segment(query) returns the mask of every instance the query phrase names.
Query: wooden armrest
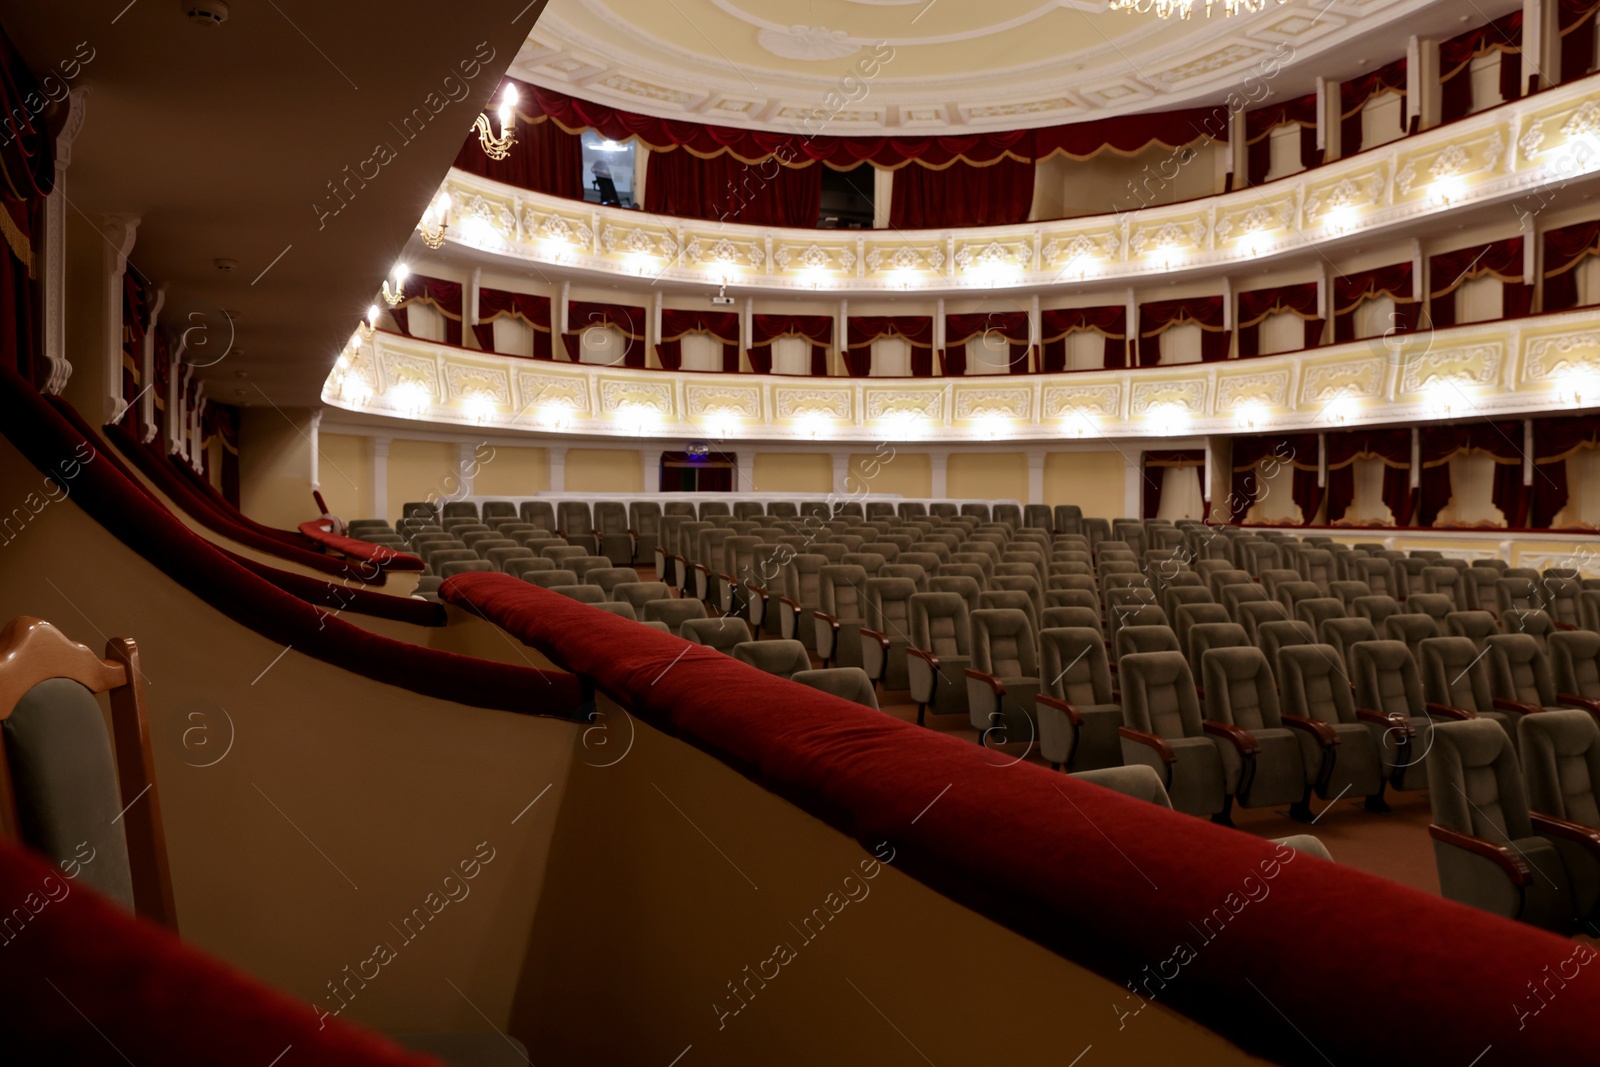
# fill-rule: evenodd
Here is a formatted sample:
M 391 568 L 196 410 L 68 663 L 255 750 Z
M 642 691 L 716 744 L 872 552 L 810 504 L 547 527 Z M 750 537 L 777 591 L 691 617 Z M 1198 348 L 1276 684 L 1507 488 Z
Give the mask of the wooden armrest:
M 1565 631 L 1575 631 L 1580 629 L 1579 626 L 1558 621 L 1553 621 L 1553 625 L 1556 630 Z
M 1528 703 L 1502 698 L 1494 698 L 1493 704 L 1496 709 L 1522 714 L 1528 714 L 1537 713 L 1543 709 L 1539 706 Z
M 928 663 L 933 672 L 937 675 L 940 669 L 940 660 L 936 654 L 910 645 L 906 650 L 908 656 L 921 659 Z
M 1425 707 L 1428 714 L 1457 721 L 1465 721 L 1477 717 L 1475 713 L 1469 710 L 1433 702 L 1426 702 Z
M 1496 863 L 1516 886 L 1526 886 L 1532 883 L 1532 873 L 1522 859 L 1509 849 L 1480 838 L 1450 830 L 1432 823 L 1429 827 L 1430 835 L 1436 840 L 1453 846 Z
M 1530 818 L 1534 830 L 1542 835 L 1561 838 L 1585 846 L 1589 852 L 1600 858 L 1600 830 L 1582 824 L 1535 812 L 1530 812 Z
M 1283 714 L 1280 718 L 1285 726 L 1312 734 L 1320 746 L 1326 748 L 1340 744 L 1339 736 L 1330 725 L 1317 720 L 1293 715 Z
M 1600 700 L 1585 697 L 1574 694 L 1558 693 L 1557 698 L 1559 703 L 1576 708 L 1590 711 L 1591 713 L 1600 714 Z
M 745 589 L 765 599 L 769 594 L 766 586 L 752 578 L 745 581 Z
M 1392 729 L 1400 729 L 1406 737 L 1415 737 L 1415 730 L 1407 717 L 1399 713 L 1385 714 L 1370 708 L 1356 707 L 1354 711 L 1358 720 Z
M 860 633 L 863 637 L 867 637 L 877 641 L 882 649 L 886 652 L 890 649 L 891 643 L 890 638 L 878 631 L 862 628 Z
M 1176 764 L 1176 755 L 1167 741 L 1156 735 L 1123 726 L 1119 728 L 1119 736 L 1123 739 L 1146 745 L 1156 750 L 1163 761 L 1168 764 Z
M 1202 720 L 1202 729 L 1209 735 L 1227 740 L 1243 755 L 1254 755 L 1260 752 L 1260 741 L 1247 731 L 1234 725 L 1212 720 Z
M 833 630 L 838 631 L 841 625 L 839 620 L 834 616 L 818 611 L 814 611 L 813 617 L 824 622 L 830 626 Z
M 1046 706 L 1060 711 L 1066 715 L 1070 723 L 1074 726 L 1081 726 L 1084 721 L 1082 716 L 1074 706 L 1064 700 L 1047 695 L 1041 694 L 1035 697 L 1036 706 Z
M 966 668 L 965 673 L 967 678 L 984 682 L 992 689 L 997 697 L 1004 697 L 1006 692 L 1005 686 L 1001 679 L 994 675 L 971 668 Z
M 797 616 L 803 612 L 803 605 L 796 601 L 786 596 L 782 596 L 778 598 L 781 605 L 792 610 Z

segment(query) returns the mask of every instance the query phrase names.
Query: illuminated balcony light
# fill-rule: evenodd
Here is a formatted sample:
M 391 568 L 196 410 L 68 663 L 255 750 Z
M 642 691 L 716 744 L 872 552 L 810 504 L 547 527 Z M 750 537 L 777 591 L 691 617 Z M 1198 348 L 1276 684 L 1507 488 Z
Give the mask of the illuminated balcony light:
M 1587 402 L 1592 405 L 1600 395 L 1600 378 L 1591 367 L 1585 365 L 1566 372 L 1557 379 L 1557 393 L 1559 403 L 1564 406 L 1581 407 Z
M 1183 253 L 1173 245 L 1161 245 L 1151 254 L 1155 262 L 1164 270 L 1172 270 L 1181 265 L 1184 258 Z
M 431 405 L 433 398 L 428 389 L 420 382 L 412 381 L 402 381 L 389 388 L 385 396 L 390 407 L 397 412 L 410 417 L 418 417 Z
M 506 245 L 506 239 L 498 229 L 486 219 L 480 216 L 469 216 L 459 224 L 459 233 L 462 243 L 481 249 L 493 250 Z
M 1187 408 L 1179 404 L 1170 402 L 1156 405 L 1149 409 L 1146 417 L 1152 429 L 1157 433 L 1164 436 L 1180 435 L 1188 432 L 1191 425 L 1191 414 Z
M 1429 186 L 1428 201 L 1432 206 L 1445 207 L 1459 202 L 1464 198 L 1466 191 L 1466 183 L 1464 178 L 1458 175 L 1450 175 L 1438 179 Z
M 1251 401 L 1240 405 L 1235 412 L 1235 422 L 1240 429 L 1253 430 L 1266 423 L 1269 413 L 1267 408 L 1263 403 Z
M 537 409 L 535 416 L 536 424 L 546 429 L 558 432 L 567 429 L 574 413 L 574 408 L 568 401 L 558 400 L 543 405 Z
M 707 421 L 707 428 L 710 434 L 714 439 L 725 440 L 737 432 L 739 425 L 739 421 L 732 413 L 718 412 L 711 415 Z
M 1341 395 L 1331 400 L 1328 404 L 1324 413 L 1328 422 L 1334 425 L 1343 425 L 1352 421 L 1359 412 L 1360 406 L 1359 401 L 1352 397 Z
M 653 258 L 643 253 L 631 253 L 625 258 L 624 262 L 627 270 L 638 276 L 648 276 L 656 266 Z
M 1067 263 L 1062 272 L 1064 276 L 1075 280 L 1082 281 L 1101 272 L 1101 262 L 1094 256 L 1083 254 L 1074 257 Z
M 1015 262 L 998 259 L 987 259 L 974 262 L 967 270 L 966 275 L 970 282 L 977 285 L 991 287 L 998 287 L 1018 284 L 1021 279 L 1021 269 Z
M 338 396 L 347 403 L 354 406 L 365 406 L 371 401 L 373 394 L 372 387 L 365 379 L 357 375 L 347 375 L 342 378 L 337 387 Z
M 833 427 L 833 420 L 824 414 L 818 413 L 809 413 L 799 417 L 797 421 L 801 433 L 813 440 L 820 440 L 825 436 L 831 434 Z
M 913 282 L 917 280 L 915 272 L 909 269 L 897 268 L 887 272 L 887 280 L 889 285 L 905 290 L 909 289 Z
M 1355 225 L 1358 219 L 1358 213 L 1354 206 L 1348 205 L 1332 207 L 1323 217 L 1323 228 L 1328 234 L 1336 236 L 1348 233 Z
M 1263 230 L 1257 229 L 1252 229 L 1241 236 L 1239 244 L 1242 251 L 1247 257 L 1254 258 L 1264 255 L 1269 248 L 1270 242 Z
M 1062 418 L 1061 429 L 1065 436 L 1081 439 L 1099 434 L 1097 421 L 1089 413 L 1079 410 L 1073 410 L 1066 413 Z
M 983 415 L 976 422 L 976 427 L 978 434 L 988 440 L 993 441 L 1009 436 L 1012 428 L 1012 420 L 1000 415 Z
M 1428 414 L 1435 418 L 1447 419 L 1452 417 L 1465 406 L 1466 398 L 1455 382 L 1436 380 L 1425 387 L 1422 397 L 1423 405 Z
M 490 422 L 497 413 L 498 407 L 493 398 L 481 392 L 472 394 L 464 399 L 463 404 L 469 419 L 476 424 L 484 425 Z
M 808 267 L 800 270 L 800 281 L 802 285 L 807 285 L 814 290 L 818 289 L 825 283 L 831 284 L 831 277 L 825 269 L 818 267 Z
M 890 438 L 903 440 L 921 436 L 926 430 L 926 420 L 922 412 L 916 411 L 900 410 L 885 415 L 879 420 L 883 429 Z

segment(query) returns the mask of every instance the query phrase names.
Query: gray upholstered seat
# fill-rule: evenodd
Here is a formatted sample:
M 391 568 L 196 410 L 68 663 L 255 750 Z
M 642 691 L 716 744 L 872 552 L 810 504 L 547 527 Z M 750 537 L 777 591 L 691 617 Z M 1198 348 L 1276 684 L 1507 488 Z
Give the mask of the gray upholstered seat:
M 1308 624 L 1300 620 L 1280 620 L 1261 624 L 1257 629 L 1255 644 L 1265 653 L 1269 666 L 1277 677 L 1278 651 L 1285 646 L 1314 644 L 1318 639 Z
M 598 542 L 598 554 L 607 557 L 615 567 L 629 566 L 635 558 L 636 548 L 626 506 L 621 501 L 596 501 L 593 511 L 594 533 Z
M 1113 791 L 1169 809 L 1172 804 L 1159 774 L 1148 765 L 1136 764 L 1072 772 L 1076 778 Z
M 1403 642 L 1391 640 L 1357 642 L 1349 651 L 1349 673 L 1355 685 L 1358 714 L 1365 710 L 1389 719 L 1391 725 L 1383 740 L 1385 761 L 1395 769 L 1390 776 L 1391 786 L 1402 791 L 1426 787 L 1426 758 L 1431 746 L 1433 723 L 1426 713 L 1417 662 Z M 1372 722 L 1372 716 L 1362 716 Z
M 1039 634 L 1040 690 L 1034 704 L 1039 730 L 1039 754 L 1056 768 L 1064 766 L 1070 771 L 1117 766 L 1122 762 L 1119 733 L 1123 720 L 1120 706 L 1112 699 L 1112 685 L 1105 647 L 1098 630 L 1086 627 L 1043 629 Z
M 440 568 L 440 576 L 447 579 L 463 573 L 476 572 L 492 572 L 496 570 L 495 566 L 487 560 L 479 559 L 462 559 L 445 562 Z
M 1221 755 L 1203 729 L 1199 702 L 1188 662 L 1177 652 L 1136 654 L 1123 658 L 1119 667 L 1125 726 L 1121 732 L 1122 757 L 1127 765 L 1143 764 L 1152 767 L 1159 775 L 1175 809 L 1198 816 L 1215 816 L 1224 810 L 1226 793 Z
M 1588 708 L 1591 712 L 1600 712 L 1600 634 L 1588 629 L 1553 633 L 1549 639 L 1551 673 L 1560 703 Z
M 1539 835 L 1529 815 L 1525 786 L 1512 742 L 1498 725 L 1485 720 L 1439 723 L 1427 762 L 1430 799 L 1434 823 L 1430 828 L 1442 894 L 1449 899 L 1555 931 L 1566 932 L 1573 922 L 1573 904 L 1564 864 L 1552 841 Z
M 1600 830 L 1600 800 L 1595 793 L 1600 779 L 1600 728 L 1590 710 L 1554 710 L 1523 718 L 1518 724 L 1522 767 L 1535 827 L 1551 840 L 1567 872 L 1576 915 L 1593 936 L 1600 917 L 1600 850 L 1583 831 Z M 1553 826 L 1546 820 L 1561 820 L 1570 826 Z
M 1189 646 L 1187 650 L 1192 671 L 1203 678 L 1202 667 L 1206 654 L 1213 650 L 1248 647 L 1255 647 L 1241 625 L 1231 622 L 1203 623 L 1192 626 L 1189 632 Z
M 661 505 L 652 501 L 633 501 L 628 504 L 627 519 L 633 538 L 633 560 L 647 562 L 654 561 L 661 536 L 663 515 Z
M 791 681 L 808 686 L 874 710 L 879 707 L 872 682 L 860 667 L 837 668 L 799 671 L 792 676 Z
M 585 501 L 562 501 L 557 506 L 556 512 L 559 532 L 569 543 L 585 548 L 585 555 L 598 553 L 598 542 L 589 506 Z
M 1446 618 L 1447 635 L 1470 639 L 1480 652 L 1487 647 L 1486 642 L 1488 637 L 1500 631 L 1497 621 L 1491 612 L 1478 610 L 1451 612 Z
M 1484 652 L 1480 652 L 1468 638 L 1451 636 L 1425 639 L 1420 646 L 1423 690 L 1430 716 L 1437 720 L 1477 717 L 1496 721 L 1512 740 L 1517 739 L 1515 719 L 1522 717 L 1520 712 L 1498 709 L 1493 699 L 1489 665 Z
M 734 646 L 731 653 L 734 658 L 778 677 L 791 678 L 798 672 L 812 669 L 810 655 L 800 641 L 779 639 L 773 640 L 743 642 Z
M 899 691 L 908 689 L 907 648 L 910 642 L 910 598 L 917 593 L 916 583 L 909 578 L 889 577 L 868 578 L 865 584 L 865 605 L 866 623 L 860 632 L 862 664 L 869 677 L 889 690 Z
M 596 605 L 605 603 L 607 599 L 603 590 L 595 585 L 579 583 L 579 584 L 551 586 L 547 588 L 552 592 L 557 593 L 582 603 Z
M 631 604 L 637 613 L 642 613 L 644 607 L 649 601 L 671 599 L 670 588 L 665 582 L 624 582 L 613 586 L 610 591 L 611 598 Z
M 579 584 L 579 579 L 575 572 L 564 568 L 550 568 L 546 569 L 526 571 L 522 574 L 523 581 L 546 588 L 552 588 Z
M 726 654 L 731 654 L 734 647 L 753 640 L 749 627 L 743 619 L 729 616 L 684 619 L 680 624 L 678 631 L 680 637 L 695 643 L 714 648 Z
M 1382 795 L 1390 774 L 1400 767 L 1389 757 L 1394 751 L 1391 721 L 1380 715 L 1364 720 L 1356 711 L 1344 665 L 1329 645 L 1305 645 L 1280 648 L 1278 674 L 1281 713 L 1292 723 L 1297 719 L 1323 724 L 1339 744 L 1329 747 L 1314 729 L 1300 729 L 1299 740 L 1308 778 L 1318 796 L 1331 801 L 1344 794 L 1366 798 L 1368 810 L 1387 811 Z
M 1385 621 L 1389 616 L 1402 613 L 1404 609 L 1394 597 L 1382 594 L 1356 598 L 1352 605 L 1354 613 L 1370 620 L 1375 629 L 1382 630 Z
M 1342 667 L 1350 663 L 1349 649 L 1358 642 L 1379 640 L 1380 636 L 1369 619 L 1357 616 L 1325 619 L 1319 629 L 1320 642 L 1335 649 Z
M 617 615 L 631 621 L 638 621 L 637 613 L 633 605 L 625 601 L 606 600 L 598 602 L 592 602 L 592 606 L 608 613 Z
M 865 584 L 868 576 L 862 567 L 840 564 L 830 564 L 821 568 L 819 576 L 820 603 L 813 616 L 817 652 L 827 666 L 861 667 L 860 632 L 865 624 Z
M 1232 800 L 1248 808 L 1290 803 L 1294 816 L 1310 821 L 1308 804 L 1311 785 L 1296 734 L 1281 720 L 1275 680 L 1265 655 L 1258 647 L 1242 645 L 1208 649 L 1201 657 L 1207 727 L 1220 754 L 1224 770 L 1224 786 L 1228 797 L 1219 821 L 1226 821 Z M 1223 730 L 1211 724 L 1223 724 L 1236 730 Z
M 784 594 L 779 604 L 779 633 L 783 638 L 800 640 L 809 649 L 816 650 L 816 636 L 814 616 L 821 603 L 821 569 L 829 565 L 826 557 L 818 553 L 804 552 L 793 555 L 784 567 Z
M 914 593 L 908 604 L 910 615 L 910 639 L 907 650 L 907 677 L 911 697 L 918 707 L 918 722 L 923 724 L 926 711 L 931 710 L 937 714 L 960 714 L 969 712 L 965 672 L 970 663 L 970 613 L 967 599 L 957 592 Z
M 1440 635 L 1438 622 L 1429 614 L 1406 612 L 1390 616 L 1384 620 L 1383 633 L 1386 639 L 1403 643 L 1414 658 L 1420 663 L 1420 645 L 1423 640 Z
M 971 666 L 967 671 L 969 723 L 980 732 L 980 744 L 1036 740 L 1037 728 L 1033 717 L 1034 699 L 1040 688 L 1034 624 L 1028 614 L 1020 608 L 981 608 L 971 613 Z
M 1500 621 L 1503 632 L 1507 634 L 1524 634 L 1534 639 L 1541 652 L 1548 652 L 1548 637 L 1557 631 L 1553 621 L 1547 612 L 1540 608 L 1512 609 L 1501 614 Z
M 657 621 L 665 624 L 675 633 L 683 622 L 690 619 L 705 618 L 707 614 L 703 602 L 690 598 L 652 600 L 644 603 L 642 617 L 646 621 Z
M 1531 712 L 1558 705 L 1552 671 L 1544 651 L 1531 635 L 1518 633 L 1495 634 L 1486 639 L 1491 691 L 1499 706 L 1504 707 L 1514 703 Z

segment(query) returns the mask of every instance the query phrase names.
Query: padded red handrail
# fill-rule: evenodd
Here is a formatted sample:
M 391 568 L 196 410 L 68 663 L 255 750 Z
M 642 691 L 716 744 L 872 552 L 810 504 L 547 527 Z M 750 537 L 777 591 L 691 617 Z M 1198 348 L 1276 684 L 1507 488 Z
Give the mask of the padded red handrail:
M 1010 765 L 1000 755 L 758 671 L 721 653 L 654 631 L 504 575 L 464 574 L 445 581 L 441 596 L 479 611 L 650 721 L 709 752 L 868 845 L 889 839 L 897 851 L 896 867 L 1120 985 L 1130 983 L 1257 1054 L 1282 1062 L 1470 1063 L 1490 1045 L 1509 1062 L 1560 1063 L 1591 1056 L 1600 986 L 1571 977 L 1531 1023 L 1519 1028 L 1518 1006 L 1531 1005 L 1527 984 L 1573 956 L 1572 942 L 1351 869 L 1280 850 L 1261 839 L 1107 791 L 1029 763 Z M 1130 1014 L 1143 1003 L 1131 993 L 1109 1009 Z
M 330 519 L 318 519 L 299 524 L 298 530 L 307 538 L 348 558 L 362 561 L 385 570 L 396 571 L 419 571 L 424 569 L 425 563 L 421 558 L 389 547 L 337 534 L 332 531 Z
M 442 1067 L 436 1059 L 408 1053 L 390 1042 L 336 1018 L 321 1020 L 311 1007 L 275 991 L 188 945 L 161 927 L 138 920 L 16 845 L 0 840 L 0 899 L 6 902 L 8 922 L 0 949 L 6 964 L 0 968 L 0 1019 L 8 1062 L 90 1065 L 155 1064 L 272 1064 L 292 1045 L 289 1063 L 319 1067 Z M 16 923 L 11 908 L 27 919 Z
M 66 486 L 73 501 L 119 540 L 219 612 L 273 641 L 373 680 L 456 703 L 522 713 L 574 717 L 583 713 L 587 702 L 580 680 L 570 675 L 486 661 L 380 637 L 345 622 L 287 592 L 233 560 L 161 507 L 145 489 L 127 481 L 118 465 L 96 460 L 81 464 Z M 57 477 L 58 463 L 93 445 L 13 370 L 0 365 L 0 432 L 41 471 Z

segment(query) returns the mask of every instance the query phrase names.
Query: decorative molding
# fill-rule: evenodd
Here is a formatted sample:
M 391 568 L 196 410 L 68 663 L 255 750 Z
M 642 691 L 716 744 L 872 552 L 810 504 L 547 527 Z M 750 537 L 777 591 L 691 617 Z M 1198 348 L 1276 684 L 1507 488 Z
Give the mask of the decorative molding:
M 818 415 L 838 420 L 848 420 L 852 418 L 853 392 L 850 388 L 828 387 L 776 386 L 773 390 L 775 401 L 775 412 L 779 418 L 795 419 Z
M 1121 411 L 1123 390 L 1119 383 L 1097 385 L 1047 385 L 1043 387 L 1042 417 L 1054 419 L 1076 414 L 1116 417 Z
M 761 419 L 761 388 L 757 385 L 747 385 L 734 382 L 708 382 L 692 381 L 685 384 L 684 389 L 686 413 L 691 417 L 699 417 L 723 415 L 751 419 Z
M 958 385 L 955 390 L 954 414 L 956 419 L 963 420 L 996 416 L 1020 420 L 1029 418 L 1032 404 L 1033 389 L 1029 386 L 1011 387 L 991 387 L 977 388 Z
M 641 408 L 649 409 L 663 416 L 671 416 L 676 414 L 671 380 L 653 381 L 633 379 L 615 379 L 603 378 L 600 382 L 600 412 L 605 413 L 623 413 Z
M 1496 342 L 1471 346 L 1428 350 L 1413 355 L 1408 352 L 1404 358 L 1399 386 L 1400 393 L 1420 393 L 1436 382 L 1446 382 L 1458 385 L 1487 385 L 1497 381 L 1504 356 L 1504 347 Z
M 1273 406 L 1279 406 L 1287 403 L 1292 375 L 1289 367 L 1277 370 L 1233 375 L 1227 374 L 1220 375 L 1218 380 L 1216 404 L 1219 411 L 1230 411 L 1242 404 L 1252 402 Z

